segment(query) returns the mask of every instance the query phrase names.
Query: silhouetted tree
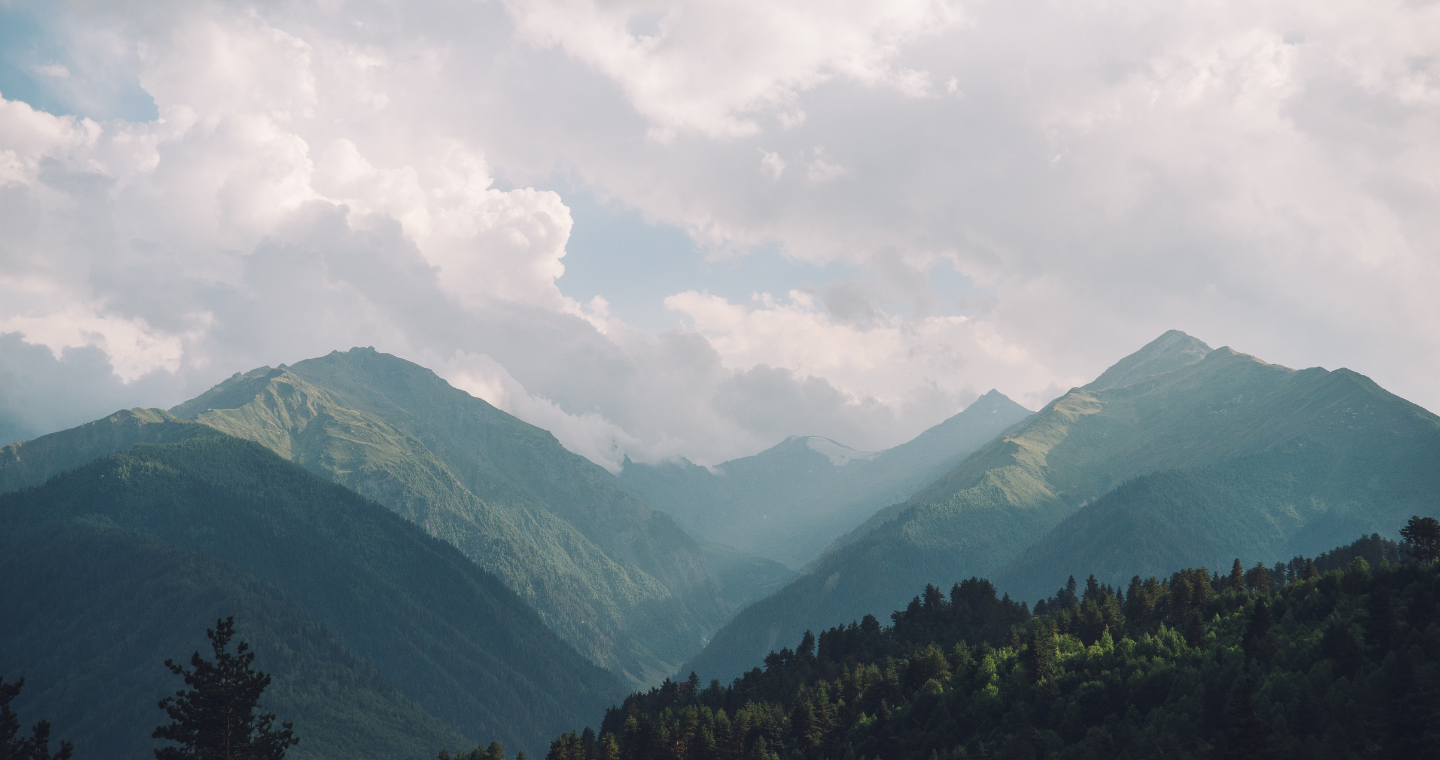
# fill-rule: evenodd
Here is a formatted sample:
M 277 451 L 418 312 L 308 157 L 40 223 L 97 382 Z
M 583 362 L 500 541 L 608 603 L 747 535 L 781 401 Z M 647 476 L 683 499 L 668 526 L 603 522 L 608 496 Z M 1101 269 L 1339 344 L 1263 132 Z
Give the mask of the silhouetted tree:
M 1235 558 L 1231 571 L 1228 578 L 1228 589 L 1237 593 L 1243 589 L 1244 585 L 1244 568 L 1239 558 Z
M 53 754 L 49 752 L 50 722 L 42 719 L 33 725 L 30 737 L 19 736 L 20 723 L 10 706 L 23 687 L 25 679 L 21 678 L 9 685 L 0 676 L 0 760 L 67 760 L 72 755 L 73 747 L 69 741 L 61 741 L 59 750 Z
M 1440 557 L 1440 521 L 1430 517 L 1412 516 L 1400 533 L 1403 538 L 1410 543 L 1410 553 L 1423 564 L 1430 564 Z
M 174 674 L 182 676 L 188 689 L 159 701 L 159 707 L 166 711 L 172 722 L 156 728 L 151 737 L 174 742 L 179 745 L 154 750 L 156 760 L 281 760 L 289 747 L 299 744 L 290 723 L 282 723 L 279 731 L 272 729 L 275 714 L 259 712 L 259 698 L 271 680 L 270 676 L 251 667 L 254 657 L 247 644 L 241 641 L 233 654 L 227 650 L 234 633 L 233 617 L 228 617 L 206 632 L 214 653 L 214 663 L 203 659 L 198 651 L 191 655 L 191 671 L 167 659 L 165 664 Z

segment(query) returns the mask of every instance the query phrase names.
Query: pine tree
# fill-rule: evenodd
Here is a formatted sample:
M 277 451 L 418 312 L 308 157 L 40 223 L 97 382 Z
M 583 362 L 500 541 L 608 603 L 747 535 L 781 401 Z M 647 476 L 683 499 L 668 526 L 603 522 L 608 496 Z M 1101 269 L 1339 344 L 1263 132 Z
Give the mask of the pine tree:
M 1400 531 L 1400 535 L 1410 544 L 1409 552 L 1424 564 L 1430 564 L 1440 557 L 1440 521 L 1430 517 L 1413 516 Z
M 179 745 L 154 750 L 157 760 L 281 760 L 289 747 L 299 744 L 290 723 L 282 723 L 279 731 L 272 729 L 275 714 L 259 712 L 259 698 L 272 679 L 269 675 L 251 668 L 254 656 L 245 642 L 240 642 L 233 654 L 226 651 L 235 633 L 232 617 L 228 617 L 206 632 L 214 653 L 214 663 L 203 659 L 198 651 L 191 656 L 191 671 L 169 660 L 164 663 L 175 675 L 182 676 L 188 689 L 159 701 L 159 707 L 166 711 L 172 722 L 156 728 L 151 737 L 174 742 Z
M 10 704 L 23 688 L 25 679 L 21 678 L 9 685 L 0 676 L 0 760 L 69 760 L 74 747 L 67 741 L 62 741 L 59 750 L 53 754 L 49 752 L 50 723 L 45 720 L 38 721 L 32 728 L 30 737 L 19 736 L 20 724 L 17 716 L 12 712 Z
M 1244 589 L 1244 568 L 1238 557 L 1234 561 L 1229 577 L 1228 589 L 1237 593 Z

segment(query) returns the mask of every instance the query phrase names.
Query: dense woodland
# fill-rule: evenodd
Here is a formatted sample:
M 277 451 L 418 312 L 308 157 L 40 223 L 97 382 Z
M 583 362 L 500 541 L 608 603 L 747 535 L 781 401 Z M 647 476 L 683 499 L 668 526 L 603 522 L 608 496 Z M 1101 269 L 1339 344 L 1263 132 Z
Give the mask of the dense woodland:
M 1440 709 L 1440 580 L 1432 563 L 1404 562 L 1397 544 L 1374 535 L 1316 558 L 1247 569 L 1238 562 L 1225 574 L 1197 567 L 1161 579 L 1133 579 L 1125 589 L 1073 581 L 1031 612 L 979 578 L 955 585 L 947 595 L 930 585 L 883 628 L 875 617 L 805 637 L 726 687 L 714 680 L 704 689 L 696 677 L 632 695 L 604 716 L 600 732 L 568 733 L 553 741 L 547 760 L 754 760 L 1016 758 L 1420 757 L 1436 746 Z

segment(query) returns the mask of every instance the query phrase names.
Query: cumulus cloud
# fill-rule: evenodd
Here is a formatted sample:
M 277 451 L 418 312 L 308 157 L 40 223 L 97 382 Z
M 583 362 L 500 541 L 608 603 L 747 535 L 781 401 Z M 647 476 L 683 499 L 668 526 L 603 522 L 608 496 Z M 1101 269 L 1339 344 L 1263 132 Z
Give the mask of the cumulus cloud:
M 895 65 L 904 46 L 959 24 L 963 18 L 957 5 L 941 0 L 802 0 L 784 3 L 749 0 L 603 3 L 592 0 L 507 0 L 521 34 L 538 46 L 557 46 L 617 82 L 635 108 L 652 122 L 654 136 L 667 137 L 680 130 L 721 138 L 754 135 L 762 128 L 756 116 L 776 109 L 790 125 L 803 119 L 793 103 L 801 93 L 835 76 L 871 87 L 887 87 L 914 97 L 928 92 L 928 74 Z
M 57 400 L 65 392 L 95 400 L 94 418 L 114 405 L 174 403 L 235 371 L 367 344 L 419 361 L 603 464 L 683 455 L 707 464 L 756 451 L 793 432 L 827 435 L 864 449 L 898 444 L 993 386 L 1035 407 L 1171 326 L 1290 365 L 1349 365 L 1433 409 L 1440 328 L 1431 290 L 1440 277 L 1440 187 L 1440 8 L 1402 3 L 1144 5 L 908 2 L 623 2 L 536 0 L 396 7 L 374 2 L 116 2 L 55 13 L 57 36 L 84 42 L 89 58 L 45 79 L 79 89 L 100 60 L 152 97 L 159 117 L 146 122 L 58 116 L 0 97 L 0 370 L 16 378 L 2 399 L 5 429 L 34 432 L 80 421 Z M 659 295 L 686 328 L 656 335 L 627 326 L 603 295 L 581 304 L 558 284 L 574 222 L 555 177 L 688 233 L 715 258 L 766 254 L 841 269 L 830 281 L 768 289 L 747 300 L 686 286 Z M 962 283 L 958 290 L 937 286 L 936 272 Z

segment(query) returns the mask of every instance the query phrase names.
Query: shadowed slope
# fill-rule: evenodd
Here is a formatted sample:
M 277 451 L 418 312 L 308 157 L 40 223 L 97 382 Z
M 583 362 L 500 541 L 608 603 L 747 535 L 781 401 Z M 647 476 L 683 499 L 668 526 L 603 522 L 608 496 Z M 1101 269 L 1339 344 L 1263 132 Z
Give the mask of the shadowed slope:
M 302 743 L 286 755 L 294 760 L 342 760 L 359 756 L 428 758 L 440 747 L 458 746 L 464 737 L 414 704 L 316 618 L 292 603 L 276 588 L 223 562 L 124 531 L 107 518 L 87 516 L 21 528 L 9 522 L 0 543 L 0 608 L 0 673 L 25 675 L 27 685 L 18 705 L 23 713 L 50 718 L 56 735 L 75 742 L 77 758 L 145 758 L 160 743 L 150 739 L 151 728 L 164 721 L 154 702 L 178 689 L 180 681 L 161 665 L 169 657 L 183 662 L 192 651 L 207 649 L 203 631 L 219 617 L 234 615 L 242 638 L 257 652 L 256 666 L 274 677 L 261 705 L 296 725 Z
M 285 599 L 317 618 L 412 701 L 472 739 L 493 738 L 535 751 L 561 727 L 582 723 L 617 695 L 619 683 L 552 634 L 530 608 L 498 580 L 453 549 L 380 506 L 280 458 L 258 445 L 226 436 L 207 436 L 176 444 L 142 445 L 56 477 L 44 486 L 0 496 L 0 518 L 8 536 L 30 529 L 46 535 L 54 521 L 96 519 L 156 542 L 222 561 L 284 591 Z

